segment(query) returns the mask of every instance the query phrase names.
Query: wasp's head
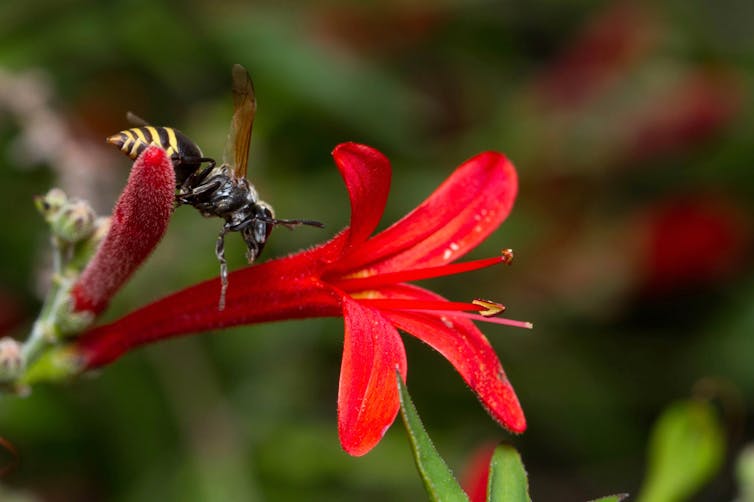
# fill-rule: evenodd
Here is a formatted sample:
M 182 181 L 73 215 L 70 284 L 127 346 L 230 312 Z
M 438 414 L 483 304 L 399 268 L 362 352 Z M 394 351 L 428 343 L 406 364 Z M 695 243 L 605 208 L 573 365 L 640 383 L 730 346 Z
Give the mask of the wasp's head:
M 247 248 L 246 256 L 249 263 L 252 263 L 261 253 L 263 249 L 275 223 L 274 214 L 272 208 L 266 202 L 259 201 L 253 204 L 253 213 L 248 225 L 244 227 L 241 231 L 242 236 L 246 244 Z

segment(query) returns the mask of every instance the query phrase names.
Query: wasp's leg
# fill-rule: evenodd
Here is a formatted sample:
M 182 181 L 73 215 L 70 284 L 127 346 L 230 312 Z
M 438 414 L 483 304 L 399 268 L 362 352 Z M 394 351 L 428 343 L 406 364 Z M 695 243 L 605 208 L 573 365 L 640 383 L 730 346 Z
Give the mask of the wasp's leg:
M 254 218 L 250 218 L 235 224 L 226 224 L 226 230 L 240 232 L 243 239 L 247 246 L 247 250 L 245 255 L 248 263 L 252 264 L 262 251 L 268 236 L 272 227 L 262 220 Z
M 222 311 L 225 307 L 225 300 L 228 284 L 228 269 L 224 251 L 224 238 L 228 231 L 228 229 L 224 226 L 219 235 L 216 244 L 215 253 L 220 265 L 221 292 L 218 304 L 218 310 Z
M 178 153 L 173 156 L 174 162 L 190 164 L 201 164 L 206 162 L 208 165 L 203 168 L 199 167 L 186 178 L 179 188 L 179 192 L 183 193 L 187 193 L 191 191 L 190 187 L 199 185 L 204 182 L 204 181 L 216 165 L 216 161 L 212 158 L 204 157 L 197 158 L 193 157 L 181 157 Z
M 198 202 L 196 199 L 203 195 L 216 190 L 220 188 L 224 182 L 223 178 L 219 176 L 211 178 L 206 182 L 192 189 L 186 193 L 180 193 L 175 197 L 180 203 L 192 205 Z

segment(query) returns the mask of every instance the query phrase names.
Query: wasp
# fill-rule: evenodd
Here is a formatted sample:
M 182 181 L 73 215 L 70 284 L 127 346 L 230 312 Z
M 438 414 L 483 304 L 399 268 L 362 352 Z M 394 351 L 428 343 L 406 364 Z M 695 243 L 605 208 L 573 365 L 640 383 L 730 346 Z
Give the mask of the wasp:
M 107 142 L 113 144 L 133 160 L 150 145 L 161 146 L 170 155 L 176 175 L 176 205 L 191 205 L 206 217 L 218 217 L 226 220 L 216 241 L 215 253 L 220 265 L 221 290 L 218 308 L 224 310 L 228 279 L 228 270 L 225 255 L 225 235 L 230 232 L 239 232 L 247 246 L 246 257 L 250 264 L 260 255 L 274 227 L 280 225 L 290 228 L 301 225 L 308 225 L 322 228 L 323 224 L 317 221 L 302 219 L 277 219 L 271 206 L 260 199 L 255 188 L 246 177 L 252 128 L 257 109 L 253 83 L 247 71 L 243 66 L 237 64 L 232 67 L 232 86 L 234 110 L 222 164 L 218 165 L 213 158 L 205 157 L 199 147 L 180 131 L 171 127 L 154 127 L 132 114 L 128 115 L 129 120 L 139 126 L 118 133 L 107 138 Z

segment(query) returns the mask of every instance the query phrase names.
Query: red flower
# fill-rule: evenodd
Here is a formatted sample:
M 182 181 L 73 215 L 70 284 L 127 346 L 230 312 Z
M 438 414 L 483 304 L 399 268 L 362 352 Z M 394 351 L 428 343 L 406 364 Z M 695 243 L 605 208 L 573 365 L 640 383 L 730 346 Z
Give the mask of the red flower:
M 686 149 L 713 137 L 731 123 L 741 109 L 742 95 L 740 86 L 735 76 L 721 71 L 702 70 L 690 73 L 677 83 L 636 111 L 636 116 L 626 121 L 632 126 L 628 129 L 626 156 L 630 162 L 640 163 L 645 159 Z
M 751 217 L 732 200 L 710 193 L 693 193 L 666 199 L 646 208 L 637 220 L 636 227 L 640 235 L 642 267 L 643 292 L 652 296 L 709 286 L 733 277 L 745 263 L 751 247 Z
M 616 83 L 622 81 L 622 76 L 656 44 L 658 27 L 652 12 L 634 2 L 614 2 L 596 13 L 575 36 L 566 49 L 545 71 L 537 85 L 540 97 L 544 100 L 546 105 L 560 107 L 577 106 L 590 99 L 594 99 L 598 94 Z
M 381 217 L 387 198 L 391 174 L 388 160 L 381 153 L 366 146 L 346 142 L 332 152 L 349 193 L 352 210 L 351 225 L 332 240 L 312 249 L 230 273 L 225 310 L 217 310 L 220 279 L 206 281 L 157 301 L 107 325 L 90 330 L 75 342 L 87 369 L 105 364 L 137 346 L 178 335 L 237 325 L 294 318 L 341 316 L 345 319 L 345 339 L 338 398 L 339 431 L 342 447 L 352 455 L 363 455 L 376 445 L 397 414 L 400 402 L 393 375 L 396 368 L 406 377 L 406 354 L 397 329 L 410 333 L 441 352 L 455 367 L 495 419 L 512 431 L 520 434 L 526 427 L 522 409 L 497 357 L 485 336 L 474 326 L 472 319 L 522 326 L 529 324 L 480 316 L 489 304 L 451 302 L 429 291 L 406 283 L 410 281 L 454 274 L 509 261 L 510 255 L 463 263 L 452 263 L 484 240 L 509 214 L 517 189 L 517 176 L 511 163 L 501 153 L 485 152 L 467 161 L 425 202 L 393 226 L 370 238 Z

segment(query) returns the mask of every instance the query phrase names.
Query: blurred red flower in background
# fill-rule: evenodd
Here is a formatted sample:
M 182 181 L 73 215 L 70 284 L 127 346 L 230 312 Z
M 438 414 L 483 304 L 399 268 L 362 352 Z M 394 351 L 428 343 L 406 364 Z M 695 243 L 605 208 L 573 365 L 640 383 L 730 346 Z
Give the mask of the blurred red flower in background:
M 731 277 L 743 264 L 751 244 L 751 221 L 743 209 L 738 207 L 730 200 L 708 194 L 695 194 L 662 201 L 644 211 L 638 222 L 638 235 L 641 240 L 643 261 L 642 266 L 643 288 L 649 293 L 657 294 L 690 287 L 706 286 Z
M 11 291 L 0 286 L 0 335 L 8 333 L 24 321 L 27 314 L 24 310 L 21 302 Z
M 404 50 L 431 37 L 445 22 L 450 16 L 445 12 L 443 6 L 414 4 L 383 4 L 345 3 L 334 6 L 318 6 L 309 12 L 315 32 L 318 37 L 367 52 L 378 53 Z
M 530 109 L 523 107 L 540 129 L 532 134 L 538 138 L 531 155 L 548 168 L 564 171 L 569 167 L 590 168 L 642 167 L 661 156 L 683 153 L 714 137 L 733 121 L 740 112 L 743 99 L 743 77 L 731 66 L 667 63 L 666 51 L 672 50 L 668 28 L 650 6 L 624 2 L 616 2 L 608 5 L 589 20 L 581 30 L 577 31 L 562 53 L 546 66 L 526 90 L 522 102 L 531 105 Z M 548 149 L 536 148 L 544 140 L 548 143 Z
M 708 139 L 720 131 L 733 120 L 740 108 L 741 90 L 734 75 L 719 71 L 697 70 L 689 74 L 640 109 L 635 117 L 629 120 L 634 125 L 628 128 L 625 162 L 637 161 L 694 146 L 698 142 Z
M 634 3 L 616 2 L 599 11 L 575 36 L 566 49 L 542 74 L 535 86 L 538 90 L 539 97 L 549 106 L 554 105 L 562 107 L 577 106 L 590 99 L 612 83 L 616 83 L 631 65 L 635 63 L 651 49 L 656 41 L 658 33 L 651 12 Z

